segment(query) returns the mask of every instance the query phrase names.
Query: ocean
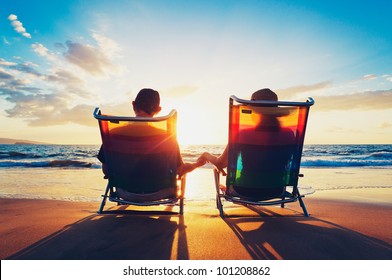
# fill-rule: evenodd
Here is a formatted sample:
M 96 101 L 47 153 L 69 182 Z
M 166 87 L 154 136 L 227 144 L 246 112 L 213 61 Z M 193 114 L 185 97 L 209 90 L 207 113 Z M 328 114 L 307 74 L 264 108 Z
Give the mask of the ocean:
M 0 145 L 0 168 L 67 168 L 78 169 L 93 168 L 97 169 L 101 168 L 101 164 L 96 158 L 100 145 L 12 145 Z M 343 168 L 348 167 L 361 168 L 365 167 L 378 168 L 392 168 L 392 145 L 305 145 L 304 147 L 301 166 L 308 168 Z M 216 155 L 221 154 L 224 149 L 224 145 L 191 145 L 180 148 L 184 161 L 194 162 L 200 154 L 206 151 Z M 207 165 L 203 168 L 211 168 L 211 166 Z
M 0 145 L 0 197 L 9 198 L 47 199 L 77 201 L 100 201 L 107 183 L 103 177 L 100 163 L 96 157 L 99 150 L 99 145 L 31 145 L 18 144 L 14 145 Z M 325 190 L 386 188 L 392 190 L 392 145 L 305 145 L 300 170 L 306 177 L 300 178 L 301 194 L 308 194 Z M 196 200 L 211 201 L 215 199 L 215 186 L 213 178 L 212 165 L 206 165 L 188 174 L 186 186 L 186 200 Z M 207 151 L 218 156 L 225 149 L 225 145 L 192 145 L 180 147 L 184 161 L 189 162 L 194 162 L 202 152 Z M 388 197 L 384 198 L 389 202 L 392 201 L 392 192 L 388 192 Z

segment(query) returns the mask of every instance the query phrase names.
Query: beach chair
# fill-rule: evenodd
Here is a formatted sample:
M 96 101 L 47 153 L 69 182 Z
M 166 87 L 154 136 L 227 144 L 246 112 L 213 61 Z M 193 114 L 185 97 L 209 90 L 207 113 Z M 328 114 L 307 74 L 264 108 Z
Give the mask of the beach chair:
M 221 217 L 224 218 L 223 199 L 236 204 L 269 206 L 281 204 L 282 209 L 286 203 L 299 201 L 305 216 L 309 216 L 308 212 L 298 188 L 298 178 L 304 176 L 299 173 L 305 133 L 310 106 L 314 105 L 314 101 L 311 97 L 305 102 L 265 101 L 250 101 L 231 96 L 229 100 L 229 119 L 228 162 L 226 180 L 226 185 L 221 184 L 221 173 L 218 169 L 214 169 L 214 174 L 216 189 L 216 201 Z
M 124 117 L 103 115 L 98 107 L 94 112 L 94 117 L 98 120 L 102 139 L 102 147 L 104 155 L 108 182 L 98 213 L 102 213 L 107 199 L 120 205 L 126 205 L 149 206 L 166 204 L 179 205 L 179 212 L 182 216 L 184 207 L 185 174 L 180 180 L 177 176 L 177 168 L 180 160 L 179 151 L 176 135 L 176 127 L 177 113 L 174 109 L 166 116 L 150 118 L 142 117 Z

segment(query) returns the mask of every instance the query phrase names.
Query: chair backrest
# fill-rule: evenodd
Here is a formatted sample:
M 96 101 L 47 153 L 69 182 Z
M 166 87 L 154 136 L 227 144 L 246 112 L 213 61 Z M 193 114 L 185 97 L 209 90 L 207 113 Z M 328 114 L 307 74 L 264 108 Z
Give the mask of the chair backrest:
M 123 117 L 102 115 L 98 107 L 93 114 L 97 120 L 98 118 L 107 169 L 107 175 L 111 185 L 133 193 L 150 193 L 169 188 L 176 188 L 176 174 L 178 163 L 178 145 L 176 137 L 176 124 L 177 114 L 174 109 L 167 116 L 151 118 L 135 117 Z
M 297 186 L 302 152 L 309 109 L 315 102 L 311 98 L 306 102 L 298 102 L 250 101 L 231 96 L 229 112 L 229 143 L 227 186 L 236 188 L 237 192 L 241 188 L 249 190 L 266 190 L 267 197 L 281 194 L 286 186 Z

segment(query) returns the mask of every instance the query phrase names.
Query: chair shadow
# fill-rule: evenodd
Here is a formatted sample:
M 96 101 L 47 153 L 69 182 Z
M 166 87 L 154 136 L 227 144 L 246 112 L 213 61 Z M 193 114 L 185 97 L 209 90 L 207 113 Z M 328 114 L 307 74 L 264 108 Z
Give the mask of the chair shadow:
M 371 237 L 367 236 L 334 223 L 313 217 L 304 217 L 302 213 L 293 210 L 292 215 L 282 215 L 267 208 L 250 206 L 246 206 L 257 215 L 246 216 L 227 215 L 224 221 L 234 232 L 253 259 L 270 259 L 274 260 L 278 259 L 291 260 L 371 260 L 392 259 L 392 246 L 387 242 Z
M 8 259 L 61 260 L 150 260 L 163 260 L 175 258 L 180 259 L 189 259 L 186 229 L 183 216 L 171 211 L 172 206 L 166 207 L 164 211 L 141 211 L 125 210 L 127 206 L 123 206 L 104 215 L 93 214 L 67 226 L 9 257 Z

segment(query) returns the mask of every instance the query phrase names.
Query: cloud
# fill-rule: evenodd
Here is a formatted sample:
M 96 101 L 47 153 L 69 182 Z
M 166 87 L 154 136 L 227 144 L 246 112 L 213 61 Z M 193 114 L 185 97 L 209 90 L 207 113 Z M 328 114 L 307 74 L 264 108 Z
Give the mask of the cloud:
M 324 81 L 322 82 L 310 85 L 304 85 L 296 86 L 284 89 L 279 89 L 275 91 L 278 95 L 280 100 L 290 99 L 299 94 L 302 94 L 308 92 L 314 92 L 319 91 L 323 89 L 328 88 L 332 86 L 332 82 L 330 81 Z
M 58 57 L 53 53 L 50 52 L 43 44 L 39 43 L 35 43 L 31 45 L 31 46 L 35 53 L 37 53 L 39 56 L 44 57 L 49 60 L 49 61 L 54 62 L 58 61 Z
M 72 122 L 83 125 L 93 125 L 93 122 L 89 121 L 93 107 L 88 105 L 74 105 L 75 102 L 79 104 L 88 103 L 92 94 L 84 89 L 84 81 L 71 72 L 61 68 L 55 69 L 49 74 L 43 73 L 36 69 L 35 65 L 27 62 L 17 63 L 13 63 L 2 59 L 0 62 L 6 69 L 0 68 L 0 96 L 14 106 L 4 111 L 8 117 L 25 119 L 28 124 L 34 126 L 43 126 L 64 124 Z M 73 114 L 86 113 L 90 109 L 90 113 L 86 116 Z M 33 75 L 34 79 L 31 80 L 24 78 Z
M 3 80 L 9 80 L 14 78 L 13 75 L 12 75 L 4 70 L 0 68 L 0 81 Z
M 380 126 L 380 128 L 384 129 L 391 128 L 392 126 L 392 122 L 383 122 Z
M 94 95 L 85 89 L 86 84 L 85 81 L 80 78 L 68 70 L 59 68 L 54 70 L 53 73 L 49 74 L 44 77 L 45 80 L 52 83 L 52 82 L 56 83 L 61 87 L 63 92 L 65 92 L 69 96 L 73 95 L 77 97 L 90 98 Z
M 368 75 L 364 75 L 362 78 L 362 79 L 367 80 L 372 80 L 377 79 L 377 76 L 373 74 L 366 74 Z
M 17 16 L 13 14 L 10 14 L 8 18 L 10 21 L 13 21 L 17 20 Z
M 32 47 L 35 52 L 41 56 L 47 56 L 48 54 L 48 49 L 43 45 L 39 43 L 34 43 L 36 44 L 32 44 Z
M 1 58 L 0 59 L 0 65 L 8 66 L 12 66 L 17 64 L 16 63 L 7 61 Z
M 67 49 L 63 56 L 71 63 L 81 68 L 89 73 L 93 75 L 101 75 L 105 73 L 106 68 L 112 68 L 113 64 L 109 60 L 107 56 L 98 48 L 88 45 L 84 45 L 70 41 L 65 42 Z
M 119 45 L 113 40 L 104 36 L 104 35 L 97 33 L 93 33 L 92 36 L 96 41 L 101 52 L 106 54 L 105 55 L 109 58 L 113 58 L 119 53 L 120 49 Z
M 82 125 L 95 127 L 97 125 L 97 121 L 92 117 L 93 109 L 94 111 L 94 106 L 82 104 L 63 111 L 61 113 L 67 116 L 67 121 L 71 123 L 76 123 Z
M 314 97 L 315 101 L 314 110 L 322 111 L 345 110 L 383 110 L 392 109 L 392 88 L 391 90 L 387 90 L 369 91 L 352 94 L 335 96 L 320 96 Z
M 0 98 L 8 102 L 7 107 L 4 111 L 7 117 L 22 119 L 31 126 L 44 126 L 61 125 L 71 123 L 90 126 L 96 126 L 96 122 L 92 116 L 93 110 L 98 99 L 96 90 L 99 86 L 97 82 L 102 79 L 99 75 L 113 74 L 116 69 L 110 59 L 117 56 L 119 49 L 116 43 L 102 35 L 96 33 L 93 35 L 97 45 L 93 45 L 71 41 L 67 41 L 63 44 L 55 43 L 53 47 L 58 49 L 54 51 L 39 42 L 31 43 L 31 48 L 40 59 L 39 65 L 14 57 L 10 62 L 0 57 Z M 17 19 L 14 14 L 8 18 L 14 23 Z M 93 76 L 93 77 L 85 75 L 85 71 Z
M 17 16 L 13 14 L 10 14 L 8 18 L 10 20 L 11 24 L 14 28 L 15 31 L 19 33 L 23 36 L 30 39 L 32 38 L 30 33 L 26 32 L 26 30 L 23 26 L 22 21 L 21 23 L 18 19 L 17 21 Z
M 96 125 L 96 123 L 91 116 L 94 108 L 90 105 L 78 105 L 69 107 L 68 100 L 65 96 L 53 94 L 26 94 L 19 92 L 15 92 L 8 96 L 7 100 L 16 104 L 12 109 L 5 110 L 9 117 L 20 118 L 25 118 L 27 123 L 32 126 L 45 126 L 58 125 L 70 123 L 74 123 L 82 125 L 92 126 Z
M 58 69 L 53 72 L 53 73 L 46 76 L 47 81 L 59 82 L 69 86 L 77 87 L 81 87 L 84 86 L 84 81 L 77 76 L 75 75 L 71 72 L 67 70 L 63 69 Z
M 10 68 L 11 69 L 17 70 L 19 72 L 23 72 L 23 73 L 32 75 L 36 77 L 41 77 L 42 75 L 40 72 L 35 69 L 33 64 L 28 62 L 24 62 L 26 63 L 14 64 L 16 65 L 11 65 Z

